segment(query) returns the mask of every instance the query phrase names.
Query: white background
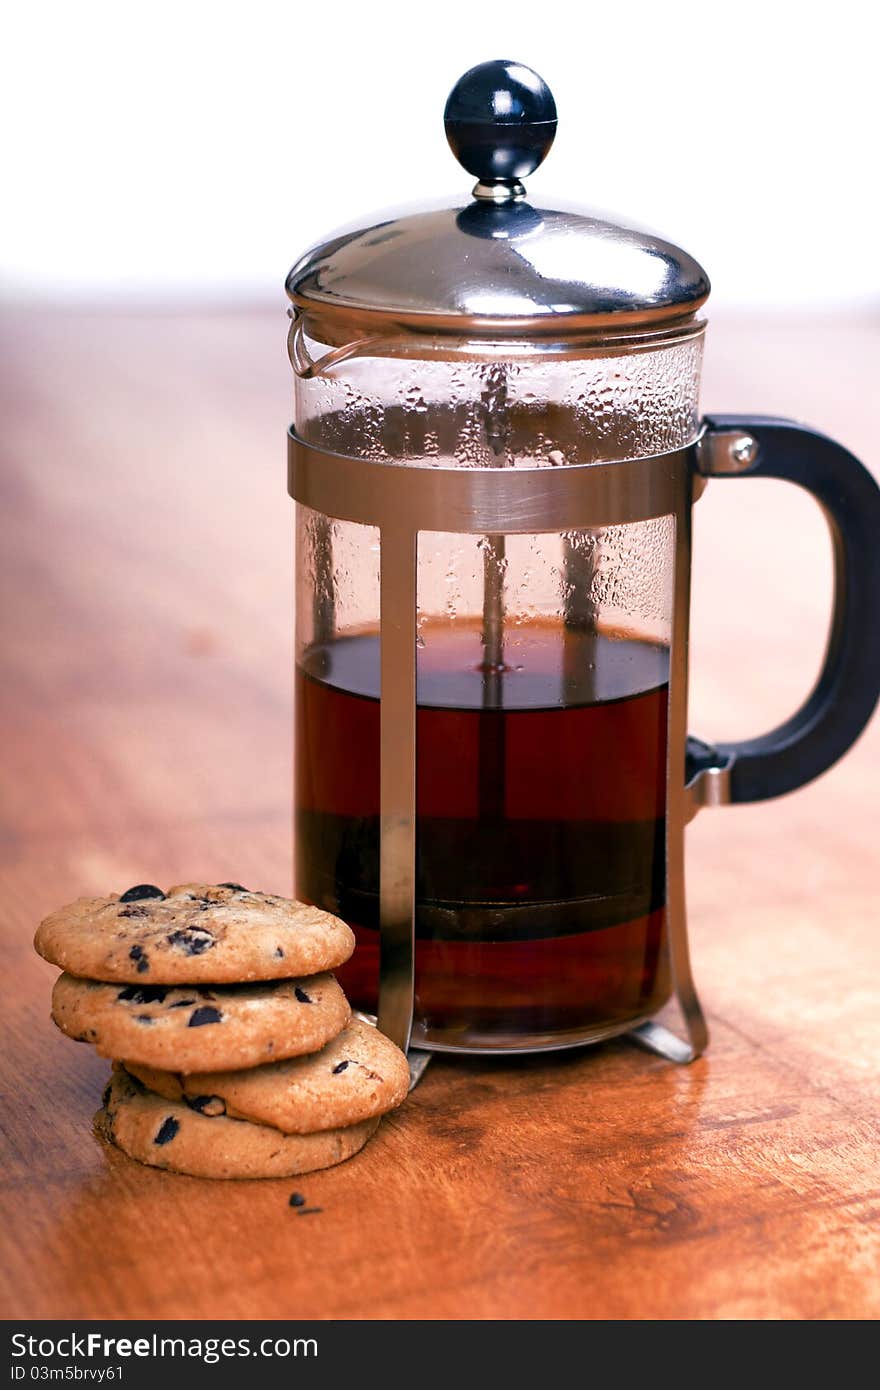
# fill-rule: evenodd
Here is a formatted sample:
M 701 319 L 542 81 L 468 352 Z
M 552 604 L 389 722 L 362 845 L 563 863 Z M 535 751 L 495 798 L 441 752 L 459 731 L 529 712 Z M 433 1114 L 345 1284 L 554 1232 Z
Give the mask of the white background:
M 199 0 L 60 4 L 21 0 L 7 21 L 2 74 L 2 119 L 6 142 L 0 265 L 5 296 L 262 297 L 278 294 L 287 267 L 305 246 L 362 213 L 390 204 L 460 191 L 471 182 L 452 160 L 442 132 L 442 108 L 449 88 L 464 69 L 489 57 L 511 57 L 537 68 L 554 90 L 560 115 L 559 135 L 546 165 L 529 183 L 536 202 L 554 194 L 625 214 L 679 240 L 708 267 L 717 303 L 823 306 L 880 300 L 877 212 L 877 43 L 872 7 L 863 2 L 714 4 L 707 0 L 529 0 L 447 0 L 429 7 L 414 0 L 206 3 Z

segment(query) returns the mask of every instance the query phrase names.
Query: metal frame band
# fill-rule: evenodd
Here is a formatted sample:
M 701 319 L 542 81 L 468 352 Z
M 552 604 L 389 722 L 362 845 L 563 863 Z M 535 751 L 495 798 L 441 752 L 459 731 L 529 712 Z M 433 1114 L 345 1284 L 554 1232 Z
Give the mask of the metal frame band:
M 296 501 L 333 518 L 400 531 L 435 531 L 468 534 L 535 534 L 633 523 L 675 513 L 687 478 L 693 475 L 694 446 L 635 460 L 521 468 L 455 468 L 378 462 L 324 451 L 303 441 L 291 428 L 288 432 L 288 491 Z
M 406 1051 L 411 1043 L 414 1002 L 416 795 L 416 651 L 418 535 L 422 530 L 471 534 L 533 534 L 599 528 L 672 516 L 675 524 L 675 572 L 668 728 L 666 846 L 668 939 L 673 986 L 684 1016 L 687 1042 L 650 1019 L 631 1029 L 636 1040 L 676 1062 L 692 1061 L 704 1049 L 708 1036 L 693 982 L 688 952 L 684 892 L 685 760 L 692 503 L 705 486 L 696 468 L 698 442 L 667 453 L 627 461 L 530 468 L 458 468 L 382 463 L 324 451 L 299 438 L 292 427 L 288 432 L 288 492 L 297 502 L 325 516 L 377 527 L 380 532 L 380 950 L 379 1027 Z

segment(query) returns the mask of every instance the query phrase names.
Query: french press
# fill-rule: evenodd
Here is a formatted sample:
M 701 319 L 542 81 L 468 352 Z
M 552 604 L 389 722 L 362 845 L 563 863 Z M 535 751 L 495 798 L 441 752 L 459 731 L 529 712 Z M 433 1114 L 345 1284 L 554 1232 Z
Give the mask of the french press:
M 370 220 L 311 249 L 288 274 L 296 419 L 288 437 L 289 491 L 296 502 L 296 893 L 351 923 L 359 946 L 341 978 L 350 995 L 402 1047 L 465 1052 L 524 1052 L 587 1043 L 625 1032 L 676 1062 L 693 1060 L 708 1041 L 688 955 L 683 867 L 684 828 L 700 807 L 770 798 L 800 787 L 839 759 L 867 722 L 880 692 L 880 490 L 864 467 L 838 443 L 784 419 L 699 416 L 698 396 L 708 279 L 696 261 L 671 243 L 581 210 L 536 205 L 520 182 L 540 164 L 555 138 L 556 105 L 544 81 L 521 64 L 498 60 L 473 68 L 454 86 L 444 113 L 449 146 L 476 183 L 470 199 Z M 810 490 L 824 509 L 834 542 L 835 600 L 824 668 L 805 705 L 779 729 L 748 742 L 711 747 L 687 735 L 688 633 L 692 508 L 711 478 L 785 478 Z M 677 995 L 687 1038 L 660 1025 L 654 1016 Z

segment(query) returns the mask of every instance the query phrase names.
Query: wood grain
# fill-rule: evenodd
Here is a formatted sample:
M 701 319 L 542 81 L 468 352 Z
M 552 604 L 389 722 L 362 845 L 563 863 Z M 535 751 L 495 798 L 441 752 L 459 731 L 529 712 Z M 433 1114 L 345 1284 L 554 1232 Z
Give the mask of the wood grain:
M 356 1160 L 295 1182 L 212 1184 L 143 1169 L 97 1143 L 89 1128 L 108 1066 L 55 1031 L 47 1018 L 52 972 L 30 952 L 34 923 L 63 900 L 140 881 L 232 880 L 290 890 L 291 511 L 284 489 L 284 431 L 289 413 L 283 308 L 274 312 L 102 312 L 7 309 L 3 320 L 2 552 L 4 769 L 0 794 L 0 953 L 6 985 L 3 1052 L 2 1293 L 6 1317 L 857 1318 L 880 1314 L 878 791 L 880 729 L 876 722 L 846 761 L 814 785 L 775 804 L 703 814 L 689 832 L 689 897 L 695 967 L 713 1031 L 709 1055 L 680 1070 L 622 1043 L 541 1061 L 435 1061 L 419 1089 Z M 709 738 L 756 733 L 792 710 L 816 673 L 828 613 L 829 548 L 817 510 L 794 488 L 759 482 L 711 484 L 697 511 L 691 727 Z M 705 406 L 802 416 L 876 462 L 878 329 L 871 321 L 752 319 L 711 325 Z M 296 1186 L 322 1211 L 303 1221 L 286 1202 Z

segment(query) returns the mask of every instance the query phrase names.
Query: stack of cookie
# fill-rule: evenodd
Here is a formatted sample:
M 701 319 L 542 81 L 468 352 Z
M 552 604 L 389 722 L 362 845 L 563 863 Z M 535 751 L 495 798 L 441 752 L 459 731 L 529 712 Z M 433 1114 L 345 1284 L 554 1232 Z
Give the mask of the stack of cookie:
M 406 1056 L 372 1025 L 352 1017 L 350 1006 L 331 971 L 349 958 L 355 946 L 352 932 L 342 921 L 316 908 L 227 883 L 219 885 L 186 884 L 164 891 L 141 884 L 118 896 L 80 900 L 46 918 L 36 932 L 35 950 L 64 971 L 53 990 L 52 1017 L 60 1029 L 74 1039 L 91 1043 L 115 1063 L 98 1120 L 100 1130 L 129 1156 L 150 1165 L 208 1178 L 286 1177 L 337 1164 L 360 1150 L 375 1130 L 381 1115 L 403 1101 L 410 1083 Z

